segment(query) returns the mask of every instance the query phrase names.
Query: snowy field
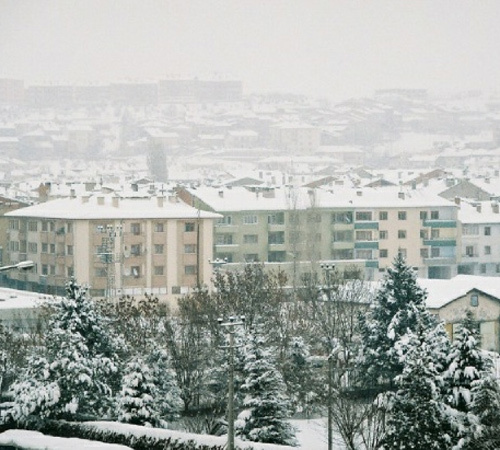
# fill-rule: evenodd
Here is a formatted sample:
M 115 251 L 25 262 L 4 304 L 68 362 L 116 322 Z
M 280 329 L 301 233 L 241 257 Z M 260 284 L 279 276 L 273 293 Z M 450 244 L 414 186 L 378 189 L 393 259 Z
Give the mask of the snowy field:
M 45 436 L 38 432 L 19 430 L 10 430 L 0 434 L 0 445 L 16 445 L 27 450 L 65 450 L 69 449 L 82 450 L 126 450 L 130 447 L 114 444 L 108 444 L 80 439 Z M 324 419 L 316 419 L 312 420 L 293 420 L 292 424 L 296 427 L 299 447 L 291 447 L 268 444 L 253 444 L 254 450 L 283 450 L 296 449 L 319 450 L 327 447 L 327 439 L 326 424 Z M 206 436 L 160 429 L 152 429 L 136 426 L 116 423 L 98 422 L 95 426 L 112 430 L 126 431 L 134 435 L 170 436 L 185 440 L 191 440 L 209 445 L 223 445 L 227 442 L 225 437 Z M 339 436 L 334 436 L 334 448 L 339 450 L 343 448 Z M 247 447 L 253 446 L 249 442 L 236 439 L 236 446 Z

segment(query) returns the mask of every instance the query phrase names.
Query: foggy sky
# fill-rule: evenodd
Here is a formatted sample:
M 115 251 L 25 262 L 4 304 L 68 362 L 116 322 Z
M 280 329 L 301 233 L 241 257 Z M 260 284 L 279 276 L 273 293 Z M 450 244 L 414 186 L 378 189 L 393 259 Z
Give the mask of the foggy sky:
M 85 81 L 147 78 L 158 79 L 168 74 L 202 75 L 208 73 L 228 73 L 244 81 L 245 91 L 286 91 L 315 96 L 327 96 L 334 100 L 371 94 L 374 89 L 397 87 L 442 90 L 469 89 L 498 90 L 500 76 L 500 0 L 363 0 L 62 0 L 0 0 L 0 77 L 13 77 L 31 81 Z

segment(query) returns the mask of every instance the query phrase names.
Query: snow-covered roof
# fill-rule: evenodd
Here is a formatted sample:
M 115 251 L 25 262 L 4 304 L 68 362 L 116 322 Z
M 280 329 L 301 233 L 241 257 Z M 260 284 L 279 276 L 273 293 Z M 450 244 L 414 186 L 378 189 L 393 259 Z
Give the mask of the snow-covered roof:
M 458 275 L 451 279 L 425 279 L 421 278 L 417 280 L 421 287 L 427 290 L 428 294 L 426 305 L 427 304 L 428 308 L 435 309 L 442 307 L 456 299 L 465 295 L 473 289 L 477 289 L 487 294 L 500 299 L 500 277 L 492 277 L 469 275 Z
M 472 204 L 461 201 L 460 208 L 458 214 L 459 220 L 464 224 L 500 224 L 500 220 L 499 203 L 490 201 L 476 202 Z
M 70 198 L 57 199 L 40 204 L 19 209 L 6 214 L 11 217 L 23 217 L 54 218 L 75 220 L 108 219 L 168 219 L 177 218 L 181 219 L 208 218 L 218 218 L 220 215 L 204 211 L 199 211 L 176 198 L 166 197 L 150 197 L 122 198 L 110 195 L 95 195 Z
M 0 288 L 0 310 L 27 309 L 38 307 L 38 306 L 49 298 L 47 295 L 29 291 L 25 291 L 6 288 Z
M 401 193 L 399 187 L 393 188 L 387 187 L 378 189 L 372 188 L 354 189 L 339 187 L 329 191 L 320 189 L 313 190 L 305 188 L 284 187 L 258 191 L 254 192 L 241 187 L 225 188 L 201 187 L 190 192 L 217 211 L 241 211 L 306 209 L 311 207 L 320 208 L 344 208 L 348 209 L 363 208 L 378 208 L 382 207 L 391 208 L 426 207 L 453 207 L 454 203 L 440 197 L 424 193 L 417 190 L 408 190 Z

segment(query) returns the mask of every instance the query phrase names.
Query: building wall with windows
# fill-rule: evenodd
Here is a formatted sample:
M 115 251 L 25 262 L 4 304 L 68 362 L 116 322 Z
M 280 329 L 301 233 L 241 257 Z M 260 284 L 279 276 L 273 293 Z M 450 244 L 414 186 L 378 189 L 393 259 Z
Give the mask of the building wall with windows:
M 9 243 L 8 260 L 12 263 L 28 259 L 35 262 L 33 273 L 11 274 L 28 287 L 48 293 L 64 293 L 64 284 L 73 275 L 79 282 L 90 286 L 92 295 L 99 297 L 104 296 L 154 294 L 167 299 L 186 292 L 199 283 L 209 283 L 212 271 L 209 261 L 213 256 L 213 222 L 219 215 L 194 209 L 174 197 L 132 198 L 121 198 L 103 195 L 99 196 L 53 200 L 43 204 L 20 209 L 7 214 Z
M 402 192 L 397 188 L 327 191 L 319 189 L 291 188 L 235 188 L 200 188 L 182 191 L 180 195 L 190 204 L 223 214 L 214 227 L 214 255 L 236 264 L 255 261 L 270 263 L 280 263 L 283 268 L 292 266 L 296 271 L 296 263 L 314 263 L 327 260 L 344 267 L 352 266 L 361 267 L 369 279 L 377 279 L 398 253 L 403 253 L 408 263 L 416 268 L 421 277 L 448 278 L 456 274 L 459 240 L 456 204 L 435 196 L 426 196 L 413 190 Z

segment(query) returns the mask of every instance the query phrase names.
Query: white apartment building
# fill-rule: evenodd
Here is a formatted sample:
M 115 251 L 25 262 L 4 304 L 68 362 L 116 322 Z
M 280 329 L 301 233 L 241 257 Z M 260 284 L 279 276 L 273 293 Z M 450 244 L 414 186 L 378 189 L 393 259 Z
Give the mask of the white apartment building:
M 499 203 L 494 200 L 492 201 L 487 201 L 468 203 L 464 201 L 460 202 L 460 209 L 458 215 L 461 225 L 461 261 L 458 267 L 458 273 L 472 275 L 500 276 L 500 210 Z
M 7 214 L 9 247 L 7 251 L 7 262 L 14 263 L 25 260 L 34 260 L 35 270 L 23 273 L 9 272 L 10 276 L 17 278 L 23 288 L 54 294 L 63 294 L 65 283 L 69 277 L 75 277 L 78 282 L 89 286 L 94 297 L 108 296 L 153 294 L 167 300 L 173 299 L 198 284 L 209 283 L 212 272 L 211 261 L 213 246 L 213 223 L 220 215 L 195 209 L 180 201 L 176 196 L 134 197 L 123 198 L 116 195 L 96 195 L 59 199 L 13 211 Z

